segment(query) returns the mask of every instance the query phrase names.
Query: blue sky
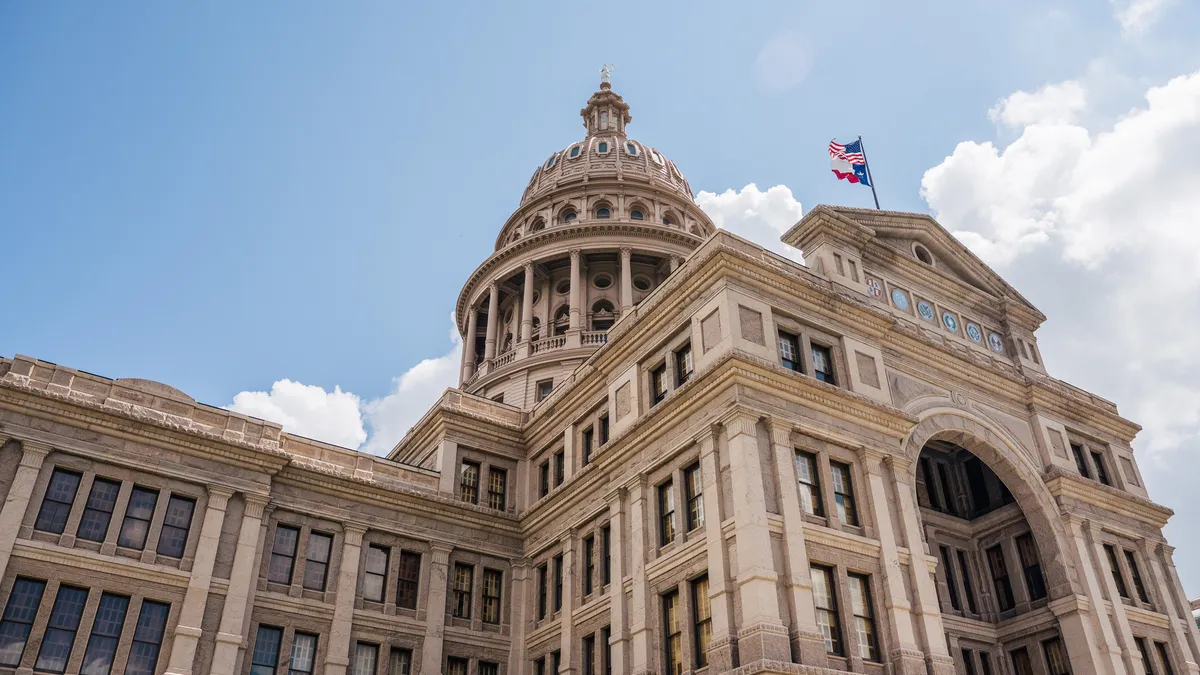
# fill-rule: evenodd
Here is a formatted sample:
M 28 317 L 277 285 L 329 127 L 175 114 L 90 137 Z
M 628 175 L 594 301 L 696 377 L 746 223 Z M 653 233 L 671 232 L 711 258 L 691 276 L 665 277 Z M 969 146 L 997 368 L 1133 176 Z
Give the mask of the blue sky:
M 1176 189 L 1157 192 L 1135 183 L 1116 185 L 1107 164 L 1129 138 L 1149 138 L 1190 157 L 1200 156 L 1200 104 L 1191 81 L 1167 84 L 1200 70 L 1200 7 L 1184 0 L 982 1 L 975 2 L 529 3 L 0 3 L 0 220 L 7 284 L 0 354 L 23 353 L 112 377 L 145 377 L 174 385 L 204 402 L 229 406 L 240 392 L 267 392 L 282 379 L 334 397 L 374 436 L 387 410 L 413 410 L 453 372 L 449 314 L 463 280 L 488 253 L 535 166 L 582 134 L 578 112 L 596 86 L 600 64 L 615 61 L 614 87 L 633 106 L 630 133 L 678 162 L 695 190 L 728 195 L 705 206 L 728 228 L 751 235 L 779 231 L 800 210 L 822 202 L 869 206 L 870 191 L 831 179 L 824 148 L 830 138 L 863 134 L 884 208 L 934 212 L 1052 318 L 1039 335 L 1052 373 L 1113 399 L 1148 428 L 1136 445 L 1153 496 L 1194 519 L 1200 500 L 1180 476 L 1200 467 L 1199 360 L 1189 352 L 1200 276 L 1155 277 L 1166 253 L 1200 249 L 1176 221 L 1200 208 L 1186 193 L 1200 173 L 1196 159 L 1149 165 L 1175 176 Z M 1200 549 L 1172 525 L 1180 557 L 1200 567 Z M 1180 563 L 1191 592 L 1200 594 L 1200 577 Z M 1133 325 L 1114 336 L 1109 326 L 1117 312 Z

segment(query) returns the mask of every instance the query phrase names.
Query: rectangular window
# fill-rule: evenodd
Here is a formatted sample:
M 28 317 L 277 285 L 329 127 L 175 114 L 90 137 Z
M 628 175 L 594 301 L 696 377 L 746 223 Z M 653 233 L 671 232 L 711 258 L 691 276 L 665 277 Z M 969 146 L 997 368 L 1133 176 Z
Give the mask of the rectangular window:
M 928 507 L 940 512 L 944 512 L 945 510 L 940 498 L 940 494 L 938 491 L 933 468 L 933 463 L 928 457 L 920 457 L 920 466 L 922 479 L 918 483 L 918 488 L 924 484 L 927 503 Z M 920 490 L 918 490 L 918 496 L 920 496 Z
M 563 557 L 561 553 L 553 557 L 554 586 L 553 605 L 554 612 L 559 612 L 562 608 L 564 574 Z
M 823 636 L 827 653 L 839 656 L 844 656 L 844 651 L 841 635 L 832 569 L 814 565 L 811 569 L 817 624 Z
M 465 502 L 473 504 L 478 504 L 478 492 L 480 472 L 480 464 L 473 462 L 465 461 L 461 464 L 460 473 L 460 499 Z
M 981 675 L 993 675 L 990 653 L 981 651 L 979 655 L 981 670 Z
M 296 631 L 294 635 L 288 671 L 288 675 L 311 675 L 314 671 L 318 642 L 318 635 Z
M 173 558 L 182 558 L 186 547 L 189 531 L 195 508 L 195 500 L 184 496 L 172 495 L 169 499 L 161 530 L 157 550 L 157 554 Z
M 1037 601 L 1047 597 L 1047 591 L 1037 549 L 1031 533 L 1026 533 L 1016 537 L 1016 544 L 1030 601 Z
M 546 662 L 545 657 L 541 657 L 534 661 L 534 675 L 546 675 Z
M 693 641 L 695 652 L 695 668 L 702 668 L 708 666 L 708 650 L 712 636 L 712 618 L 709 594 L 709 585 L 707 577 L 702 577 L 691 582 L 693 617 Z
M 87 601 L 88 589 L 63 585 L 59 587 L 46 629 L 42 637 L 40 649 L 33 669 L 40 672 L 60 673 L 64 672 L 74 644 L 83 610 Z
M 660 546 L 664 546 L 674 541 L 675 537 L 675 512 L 672 481 L 669 480 L 658 486 L 658 500 L 660 524 Z
M 498 675 L 499 669 L 499 664 L 492 662 L 479 661 L 478 666 L 478 675 Z
M 1092 462 L 1096 472 L 1097 480 L 1104 485 L 1111 486 L 1112 484 L 1105 466 L 1104 458 L 1101 453 L 1095 451 L 1091 451 Z
M 20 664 L 32 625 L 36 617 L 45 588 L 45 581 L 17 578 L 14 583 L 0 625 L 0 665 L 14 667 Z
M 546 563 L 537 567 L 537 582 L 538 586 L 537 607 L 537 615 L 539 620 L 546 618 L 548 607 L 548 569 Z
M 595 543 L 594 536 L 590 535 L 583 538 L 583 572 L 582 587 L 584 596 L 588 596 L 592 593 L 594 584 L 594 567 Z
M 961 651 L 962 658 L 966 673 L 966 675 L 977 675 L 975 666 L 973 650 L 963 648 Z
M 556 488 L 562 485 L 565 479 L 565 456 L 564 451 L 560 450 L 554 454 L 554 474 L 555 482 L 554 484 Z
M 599 433 L 599 445 L 602 446 L 608 442 L 609 438 L 609 419 L 608 415 L 603 415 L 598 419 Z
M 488 506 L 493 509 L 503 511 L 507 509 L 507 472 L 503 469 L 493 467 L 489 467 L 488 480 Z
M 958 515 L 958 504 L 957 493 L 953 488 L 949 471 L 949 467 L 944 463 L 936 462 L 940 487 L 945 508 L 944 512 L 951 515 Z
M 1129 568 L 1134 588 L 1141 602 L 1147 604 L 1151 603 L 1147 589 L 1141 576 L 1139 567 L 1134 552 L 1130 550 L 1124 550 L 1126 561 Z
M 601 528 L 601 571 L 602 585 L 606 586 L 611 583 L 611 530 L 610 526 L 606 525 Z
M 691 380 L 694 374 L 692 351 L 690 343 L 675 352 L 675 358 L 677 387 Z
M 1170 656 L 1168 645 L 1162 642 L 1155 642 L 1155 647 L 1163 667 L 1164 675 L 1174 675 L 1174 672 Z
M 871 661 L 879 661 L 879 649 L 874 620 L 869 577 L 857 574 L 848 574 L 848 580 L 851 602 L 851 607 L 858 638 L 860 658 Z
M 542 498 L 548 495 L 550 491 L 550 466 L 549 461 L 544 461 L 539 466 L 539 498 Z
M 798 336 L 786 332 L 780 331 L 778 335 L 778 347 L 782 365 L 787 368 L 796 372 L 803 373 L 803 368 Z
M 602 660 L 602 667 L 601 672 L 605 675 L 611 675 L 612 671 L 611 644 L 610 646 L 611 636 L 611 628 L 605 625 L 600 632 Z
M 590 463 L 593 448 L 594 432 L 593 427 L 589 427 L 582 432 L 582 461 L 585 466 Z
M 282 628 L 260 625 L 258 629 L 252 656 L 252 663 L 249 675 L 275 675 L 278 663 L 279 653 L 282 640 Z
M 99 602 L 95 618 L 92 624 L 91 633 L 85 653 L 80 675 L 109 675 L 112 667 L 128 608 L 129 598 L 104 592 Z
M 824 512 L 816 457 L 814 454 L 797 450 L 796 455 L 796 467 L 802 507 L 805 513 L 823 518 Z
M 945 546 L 940 546 L 940 551 L 945 578 L 951 607 L 955 610 L 961 611 L 961 602 L 951 562 L 951 553 L 949 548 Z
M 1140 656 L 1143 670 L 1146 675 L 1157 675 L 1155 670 L 1153 664 L 1146 640 L 1142 637 L 1135 636 L 1134 640 Z
M 453 607 L 452 616 L 456 618 L 467 619 L 471 618 L 473 574 L 474 567 L 460 563 L 455 563 L 452 590 L 452 597 Z
M 822 346 L 812 343 L 813 375 L 819 380 L 831 384 L 836 384 L 834 375 L 832 354 L 830 348 Z
M 169 604 L 148 600 L 143 600 L 139 614 L 124 675 L 154 675 L 157 669 L 157 665 L 166 624 L 170 608 Z
M 390 654 L 388 675 L 411 675 L 412 655 L 412 650 L 392 647 Z
M 1013 666 L 1014 675 L 1034 675 L 1031 662 L 1026 649 L 1023 647 L 1011 651 L 1010 656 Z
M 135 486 L 132 491 L 118 538 L 118 546 L 138 550 L 144 549 L 157 501 L 159 491 L 137 486 Z
M 666 675 L 681 675 L 683 668 L 682 637 L 680 621 L 679 593 L 675 591 L 662 595 L 662 601 L 664 624 L 664 637 L 666 668 Z
M 1070 443 L 1070 445 L 1075 462 L 1080 475 L 1086 478 L 1091 478 L 1086 461 L 1082 445 L 1074 443 Z
M 92 484 L 82 517 L 77 532 L 77 539 L 95 542 L 103 542 L 107 535 L 121 486 L 120 482 L 97 477 Z
M 467 675 L 468 671 L 468 659 L 453 657 L 447 657 L 447 664 L 446 675 Z
M 378 658 L 378 645 L 370 643 L 361 642 L 357 642 L 355 646 L 354 656 L 352 666 L 352 675 L 375 675 Z
M 80 474 L 56 468 L 53 472 L 34 526 L 36 530 L 56 534 L 63 534 L 78 488 L 81 478 Z
M 652 401 L 652 406 L 662 401 L 666 396 L 668 392 L 666 382 L 666 365 L 664 364 L 652 370 L 650 374 Z
M 483 575 L 483 623 L 495 625 L 499 625 L 501 621 L 502 582 L 503 576 L 503 571 L 485 568 Z
M 969 611 L 973 613 L 978 613 L 972 578 L 965 554 L 962 550 L 958 550 L 957 553 L 958 562 L 968 607 Z M 981 659 L 984 654 L 981 651 Z
M 553 392 L 553 382 L 550 380 L 538 382 L 536 386 L 536 401 L 539 402 L 548 397 Z
M 367 547 L 364 566 L 363 593 L 364 600 L 375 602 L 383 602 L 385 593 L 390 556 L 390 548 L 370 543 Z
M 333 536 L 317 532 L 311 532 L 307 552 L 303 583 L 304 588 L 323 592 L 326 588 L 328 568 L 330 560 Z
M 701 471 L 698 462 L 684 470 L 685 489 L 687 504 L 687 528 L 689 532 L 704 525 L 704 518 Z
M 561 668 L 561 650 L 556 650 L 551 653 L 551 667 L 553 673 L 559 673 Z
M 421 554 L 409 551 L 402 551 L 400 555 L 397 585 L 397 604 L 399 608 L 416 610 L 417 606 L 421 560 Z
M 832 481 L 838 518 L 847 525 L 855 526 L 859 525 L 853 489 L 850 466 L 842 463 L 830 462 Z
M 595 634 L 590 634 L 583 637 L 581 643 L 581 671 L 582 675 L 595 675 L 594 665 L 595 655 Z
M 1129 598 L 1128 592 L 1124 577 L 1120 569 L 1116 552 L 1114 546 L 1105 543 L 1103 546 L 1112 577 L 1116 586 L 1117 592 L 1121 598 Z
M 1071 672 L 1069 662 L 1062 642 L 1060 638 L 1056 637 L 1041 642 L 1046 659 L 1048 675 L 1070 675 Z
M 1000 544 L 986 550 L 986 555 L 993 580 L 998 608 L 1001 613 L 1007 611 L 1015 607 L 1015 602 L 1004 555 Z

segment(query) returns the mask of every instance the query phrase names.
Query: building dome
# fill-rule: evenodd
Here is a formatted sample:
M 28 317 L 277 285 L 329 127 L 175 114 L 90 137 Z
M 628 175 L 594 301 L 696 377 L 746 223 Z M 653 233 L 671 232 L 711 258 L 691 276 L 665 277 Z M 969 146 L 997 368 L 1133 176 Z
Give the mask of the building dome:
M 608 329 L 656 288 L 685 256 L 716 230 L 709 218 L 696 206 L 684 173 L 657 149 L 628 137 L 625 129 L 632 120 L 629 106 L 604 80 L 580 112 L 586 132 L 585 137 L 551 154 L 534 172 L 514 212 L 501 227 L 495 243 L 495 252 L 473 272 L 458 299 L 456 318 L 465 343 L 461 385 L 466 390 L 521 407 L 531 407 L 596 349 L 606 344 Z

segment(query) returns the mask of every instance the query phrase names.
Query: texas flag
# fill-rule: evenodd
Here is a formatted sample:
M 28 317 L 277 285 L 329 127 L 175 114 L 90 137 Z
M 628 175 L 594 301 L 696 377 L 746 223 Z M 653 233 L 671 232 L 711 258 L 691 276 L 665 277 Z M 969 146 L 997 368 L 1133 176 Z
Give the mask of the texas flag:
M 870 186 L 865 157 L 862 151 L 862 143 L 860 139 L 844 145 L 831 140 L 829 147 L 832 171 L 839 180 L 847 180 L 852 183 L 860 183 L 866 186 Z

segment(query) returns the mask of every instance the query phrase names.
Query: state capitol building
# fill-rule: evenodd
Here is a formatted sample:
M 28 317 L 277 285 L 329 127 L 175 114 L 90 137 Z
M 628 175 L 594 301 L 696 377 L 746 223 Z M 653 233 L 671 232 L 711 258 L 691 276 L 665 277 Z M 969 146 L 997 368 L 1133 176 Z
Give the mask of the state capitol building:
M 1106 400 L 1052 377 L 1035 338 L 1045 316 L 927 215 L 818 205 L 782 237 L 805 256 L 803 266 L 712 226 L 679 168 L 659 151 L 628 136 L 629 106 L 604 81 L 581 112 L 586 135 L 538 165 L 487 259 L 466 279 L 455 310 L 464 345 L 460 385 L 444 394 L 384 459 L 285 433 L 279 425 L 199 403 L 177 389 L 145 379 L 110 379 L 21 355 L 0 360 L 0 674 L 215 675 L 755 675 L 1198 675 L 1200 641 L 1162 528 L 1173 512 L 1149 499 L 1130 443 L 1140 429 Z

